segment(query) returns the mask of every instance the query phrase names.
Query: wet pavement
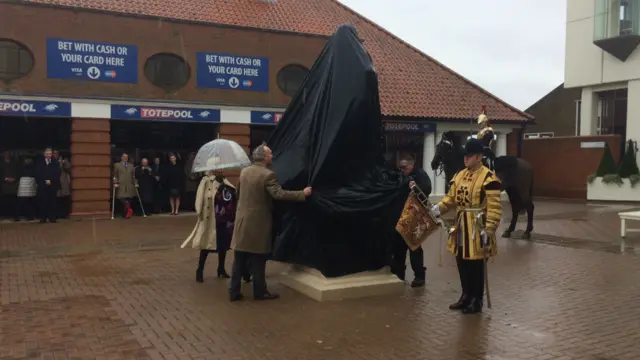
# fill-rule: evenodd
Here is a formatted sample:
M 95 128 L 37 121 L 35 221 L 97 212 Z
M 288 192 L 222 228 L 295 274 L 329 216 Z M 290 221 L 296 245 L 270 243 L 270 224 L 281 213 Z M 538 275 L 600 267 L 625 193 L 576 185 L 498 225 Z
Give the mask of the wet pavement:
M 280 301 L 228 303 L 225 280 L 215 279 L 216 257 L 210 257 L 203 285 L 194 281 L 197 251 L 178 247 L 193 227 L 194 217 L 154 217 L 125 220 L 68 221 L 55 224 L 0 224 L 0 360 L 35 359 L 344 359 L 489 359 L 496 360 L 537 359 L 613 360 L 640 359 L 640 308 L 637 300 L 640 296 L 640 260 L 634 248 L 640 248 L 640 234 L 633 234 L 621 245 L 617 212 L 631 210 L 632 206 L 587 206 L 583 204 L 537 201 L 535 228 L 531 240 L 500 239 L 499 256 L 489 265 L 493 308 L 478 316 L 466 316 L 447 310 L 448 304 L 458 298 L 458 277 L 452 256 L 440 253 L 441 234 L 434 235 L 425 244 L 428 283 L 426 289 L 407 289 L 401 294 L 320 304 L 278 284 L 278 274 L 286 267 L 272 262 L 268 269 L 270 288 L 282 294 Z M 525 228 L 525 216 L 520 216 L 519 229 Z M 247 285 L 244 295 L 251 295 Z

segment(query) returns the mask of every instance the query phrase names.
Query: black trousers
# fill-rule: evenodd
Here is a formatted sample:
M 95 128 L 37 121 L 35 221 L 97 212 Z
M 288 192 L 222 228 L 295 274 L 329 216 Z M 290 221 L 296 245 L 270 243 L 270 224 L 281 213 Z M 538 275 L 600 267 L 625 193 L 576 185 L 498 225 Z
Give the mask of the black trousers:
M 57 208 L 57 196 L 56 191 L 46 188 L 38 191 L 38 196 L 40 203 L 40 217 L 41 221 L 47 221 L 45 220 L 53 221 L 57 220 L 58 213 Z
M 267 294 L 266 273 L 266 262 L 270 254 L 258 254 L 239 251 L 234 251 L 234 259 L 229 290 L 229 295 L 234 296 L 241 294 L 241 283 L 244 275 L 249 271 L 253 276 L 253 290 L 254 298 L 260 298 Z
M 62 197 L 58 197 L 58 217 L 61 218 L 68 218 L 70 214 L 71 210 L 71 197 L 69 196 L 64 196 Z
M 223 250 L 225 251 L 209 250 L 204 249 L 200 251 L 199 257 L 199 261 L 197 270 L 201 273 L 204 269 L 207 257 L 208 257 L 209 253 L 218 253 L 218 269 L 217 267 L 218 272 L 223 272 L 226 259 L 227 250 Z
M 16 202 L 15 215 L 16 219 L 22 217 L 23 217 L 29 220 L 34 219 L 36 215 L 36 197 L 18 197 Z
M 398 233 L 394 240 L 394 248 L 390 265 L 392 273 L 396 274 L 400 279 L 404 280 L 406 268 L 406 255 L 408 250 L 409 252 L 410 263 L 416 279 L 425 280 L 426 274 L 426 268 L 424 265 L 424 252 L 421 246 L 414 251 L 411 251 L 406 243 Z
M 462 247 L 459 247 L 456 259 L 463 294 L 473 297 L 482 299 L 484 294 L 484 260 L 464 260 L 462 257 L 463 251 Z
M 17 198 L 15 194 L 8 195 L 0 195 L 0 217 L 15 217 L 18 216 L 14 213 L 16 208 L 16 202 Z

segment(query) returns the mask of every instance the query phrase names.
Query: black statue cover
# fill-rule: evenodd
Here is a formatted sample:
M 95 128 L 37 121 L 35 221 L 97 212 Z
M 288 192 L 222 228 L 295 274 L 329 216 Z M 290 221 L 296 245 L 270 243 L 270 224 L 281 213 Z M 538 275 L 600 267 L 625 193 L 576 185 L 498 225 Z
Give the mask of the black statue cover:
M 276 203 L 273 260 L 307 266 L 319 270 L 325 277 L 336 277 L 364 271 L 377 270 L 387 265 L 392 241 L 397 241 L 395 226 L 409 192 L 407 179 L 399 173 L 384 170 L 384 140 L 379 99 L 377 75 L 371 60 L 352 26 L 342 25 L 331 37 L 281 119 L 267 143 L 274 153 L 273 167 L 283 188 L 299 190 L 308 185 L 313 186 L 313 195 L 304 203 Z

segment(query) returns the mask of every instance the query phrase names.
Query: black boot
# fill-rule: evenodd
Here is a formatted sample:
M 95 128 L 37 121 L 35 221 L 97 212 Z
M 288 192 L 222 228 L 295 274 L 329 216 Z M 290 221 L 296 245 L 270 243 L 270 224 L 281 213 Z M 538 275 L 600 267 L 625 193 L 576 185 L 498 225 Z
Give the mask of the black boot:
M 218 278 L 226 278 L 224 279 L 230 278 L 224 267 L 225 265 L 226 255 L 226 251 L 223 250 L 218 252 L 218 265 L 217 274 Z
M 483 299 L 477 297 L 472 299 L 471 300 L 466 308 L 462 309 L 462 314 L 473 314 L 482 312 L 483 304 Z
M 462 294 L 458 301 L 450 305 L 449 308 L 451 310 L 460 310 L 464 309 L 469 305 L 470 301 L 471 300 L 469 296 L 465 294 Z
M 198 266 L 196 272 L 196 282 L 200 283 L 204 283 L 203 274 L 204 268 L 206 260 L 208 255 L 208 251 L 206 250 L 201 250 L 199 255 L 199 259 Z

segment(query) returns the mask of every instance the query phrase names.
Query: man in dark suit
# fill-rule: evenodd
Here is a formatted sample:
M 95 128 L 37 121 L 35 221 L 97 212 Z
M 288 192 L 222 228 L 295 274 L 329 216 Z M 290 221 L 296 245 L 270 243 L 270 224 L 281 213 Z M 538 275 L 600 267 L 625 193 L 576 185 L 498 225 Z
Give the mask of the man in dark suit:
M 414 251 L 410 250 L 400 235 L 396 233 L 396 238 L 394 246 L 394 252 L 391 267 L 392 271 L 399 278 L 404 281 L 406 266 L 405 266 L 407 250 L 409 254 L 411 266 L 414 273 L 414 279 L 411 284 L 411 287 L 421 287 L 425 285 L 426 277 L 426 268 L 424 265 L 424 252 L 421 246 Z M 410 181 L 409 187 L 417 185 L 427 198 L 431 195 L 432 188 L 431 181 L 427 173 L 422 169 L 415 166 L 415 160 L 411 158 L 404 158 L 399 163 L 399 168 Z
M 56 203 L 57 199 L 57 192 L 60 187 L 60 180 L 61 172 L 59 163 L 52 156 L 52 148 L 47 148 L 44 152 L 44 158 L 38 161 L 36 167 L 37 195 L 40 202 L 41 210 L 41 218 L 40 222 L 44 223 L 48 220 L 52 223 L 56 223 L 57 215 Z

